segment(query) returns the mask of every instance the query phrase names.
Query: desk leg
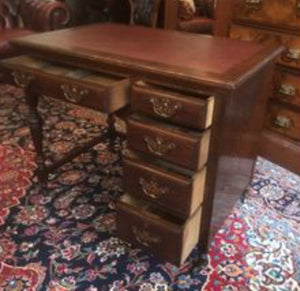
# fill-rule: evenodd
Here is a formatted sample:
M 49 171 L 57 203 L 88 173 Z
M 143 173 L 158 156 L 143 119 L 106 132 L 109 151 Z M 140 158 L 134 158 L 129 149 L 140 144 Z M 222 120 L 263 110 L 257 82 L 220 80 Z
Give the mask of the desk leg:
M 36 172 L 39 180 L 43 187 L 45 186 L 48 177 L 45 165 L 45 158 L 43 152 L 43 130 L 42 125 L 43 121 L 38 112 L 38 108 L 39 95 L 35 93 L 28 88 L 25 91 L 25 96 L 27 104 L 29 107 L 29 112 L 28 121 L 33 142 L 37 157 L 36 158 L 38 168 L 37 168 Z
M 109 143 L 109 147 L 112 152 L 115 152 L 115 141 L 117 134 L 115 127 L 116 118 L 114 114 L 109 114 L 107 119 L 108 129 L 108 133 Z

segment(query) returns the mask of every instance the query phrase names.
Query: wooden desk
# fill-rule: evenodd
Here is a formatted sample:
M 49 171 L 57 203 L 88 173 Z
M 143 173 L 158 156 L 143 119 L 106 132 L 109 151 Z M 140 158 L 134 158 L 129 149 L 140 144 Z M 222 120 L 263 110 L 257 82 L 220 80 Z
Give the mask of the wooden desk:
M 110 24 L 74 28 L 26 37 L 14 40 L 13 44 L 35 59 L 44 61 L 61 66 L 71 66 L 87 70 L 96 74 L 107 74 L 128 77 L 131 83 L 131 106 L 135 114 L 128 119 L 128 137 L 129 147 L 133 152 L 132 156 L 124 158 L 124 187 L 127 193 L 117 204 L 118 232 L 120 237 L 136 245 L 148 248 L 158 256 L 176 263 L 182 263 L 198 241 L 201 248 L 206 251 L 209 236 L 218 228 L 249 184 L 257 154 L 258 139 L 262 126 L 267 93 L 273 70 L 273 60 L 282 49 L 225 39 L 138 27 L 132 27 Z M 52 93 L 53 97 L 61 96 L 62 92 L 51 91 L 51 86 L 39 86 L 36 80 L 24 77 L 29 80 L 28 101 L 36 115 L 36 94 Z M 23 72 L 27 70 L 22 63 L 12 66 L 9 60 L 0 63 L 5 78 L 11 78 L 10 70 Z M 95 109 L 103 108 L 93 106 L 92 96 L 84 94 L 83 98 L 79 98 L 79 104 L 91 106 Z M 126 105 L 126 98 L 120 99 L 116 96 L 117 104 L 123 103 L 109 113 Z M 112 95 L 100 95 L 98 101 L 105 97 L 107 103 L 113 100 Z M 83 80 L 74 83 L 79 87 L 88 84 Z M 66 98 L 75 103 L 77 98 Z M 61 77 L 55 77 L 56 82 Z

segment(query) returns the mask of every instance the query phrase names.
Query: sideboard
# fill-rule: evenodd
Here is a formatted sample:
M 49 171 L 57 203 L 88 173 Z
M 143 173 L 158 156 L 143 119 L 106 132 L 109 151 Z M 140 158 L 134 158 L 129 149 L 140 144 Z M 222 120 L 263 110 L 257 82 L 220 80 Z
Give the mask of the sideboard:
M 253 41 L 266 44 L 271 43 L 281 45 L 286 48 L 276 60 L 276 73 L 273 80 L 273 87 L 269 95 L 269 100 L 268 107 L 265 114 L 265 127 L 262 136 L 260 154 L 266 158 L 298 174 L 300 173 L 300 163 L 299 161 L 300 153 L 300 79 L 300 0 L 272 0 L 256 1 L 232 0 L 233 10 L 232 24 L 229 34 L 231 38 L 248 41 Z
M 14 39 L 13 44 L 21 50 L 25 56 L 0 62 L 0 70 L 3 80 L 26 88 L 27 100 L 31 108 L 31 130 L 38 134 L 34 137 L 40 167 L 43 159 L 41 149 L 42 130 L 37 110 L 37 95 L 49 94 L 55 98 L 106 112 L 111 114 L 130 103 L 132 114 L 127 121 L 128 125 L 127 132 L 129 154 L 123 157 L 123 183 L 125 194 L 116 203 L 118 236 L 136 246 L 146 248 L 160 258 L 178 264 L 183 263 L 198 242 L 202 252 L 206 251 L 209 238 L 219 228 L 251 181 L 258 150 L 259 139 L 274 66 L 273 61 L 281 52 L 281 47 L 266 47 L 260 44 L 250 43 L 221 38 L 188 34 L 175 31 L 157 30 L 150 28 L 112 24 L 96 24 Z

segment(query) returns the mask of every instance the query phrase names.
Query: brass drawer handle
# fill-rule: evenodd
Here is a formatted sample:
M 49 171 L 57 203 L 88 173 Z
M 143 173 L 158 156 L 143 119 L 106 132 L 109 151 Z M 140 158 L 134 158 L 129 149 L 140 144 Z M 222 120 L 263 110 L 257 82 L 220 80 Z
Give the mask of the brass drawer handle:
M 299 19 L 300 17 L 300 0 L 297 0 L 296 5 L 296 14 Z
M 262 7 L 263 3 L 263 0 L 245 0 L 245 4 L 249 7 L 253 8 L 257 10 L 258 10 Z
M 85 97 L 90 93 L 89 90 L 85 89 L 82 90 L 73 86 L 65 84 L 63 84 L 62 83 L 61 88 L 67 101 L 69 101 L 73 103 L 78 103 Z
M 140 178 L 139 180 L 139 184 L 141 185 L 144 195 L 151 198 L 156 200 L 157 199 L 161 197 L 163 195 L 168 193 L 169 191 L 170 190 L 166 187 L 162 187 L 156 182 L 152 180 L 148 181 L 143 178 Z
M 276 117 L 273 122 L 275 126 L 279 127 L 283 129 L 287 129 L 291 128 L 292 124 L 292 120 L 284 116 L 280 115 L 276 116 Z
M 150 247 L 152 245 L 160 243 L 161 241 L 160 237 L 154 234 L 149 232 L 145 226 L 145 228 L 141 230 L 139 229 L 135 226 L 133 226 L 132 229 L 132 231 L 134 235 L 137 242 L 142 245 L 146 247 Z
M 11 73 L 14 79 L 15 84 L 19 87 L 24 89 L 28 87 L 30 84 L 35 78 L 33 75 L 22 72 L 19 72 L 15 71 Z
M 295 86 L 292 85 L 287 83 L 282 83 L 279 89 L 279 93 L 287 96 L 294 96 L 296 95 L 296 91 L 297 91 Z
M 178 102 L 173 102 L 172 100 L 165 98 L 154 98 L 156 97 L 152 98 L 151 97 L 150 101 L 152 104 L 153 111 L 160 117 L 166 118 L 170 118 L 174 116 L 182 107 L 182 105 Z
M 294 62 L 298 63 L 300 60 L 300 49 L 294 48 L 288 48 L 282 55 L 283 62 L 284 61 L 290 63 L 290 62 Z
M 155 139 L 150 138 L 152 137 L 145 136 L 144 139 L 145 143 L 146 142 L 148 150 L 152 153 L 158 156 L 162 156 L 164 155 L 171 150 L 175 149 L 176 147 L 176 145 L 174 143 L 166 141 L 166 140 L 160 137 L 155 137 Z

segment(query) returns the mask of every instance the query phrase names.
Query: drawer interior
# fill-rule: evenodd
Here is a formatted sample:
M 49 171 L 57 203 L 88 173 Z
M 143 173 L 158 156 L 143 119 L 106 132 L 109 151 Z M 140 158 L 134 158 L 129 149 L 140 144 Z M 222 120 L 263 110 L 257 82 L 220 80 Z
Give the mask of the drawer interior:
M 197 138 L 197 139 L 201 137 L 202 133 L 198 131 L 189 129 L 184 127 L 180 126 L 173 125 L 162 122 L 157 121 L 147 117 L 136 114 L 133 114 L 129 117 L 134 120 L 150 126 L 153 126 L 157 129 L 162 128 L 160 129 L 165 130 L 174 134 L 177 134 L 181 136 L 192 137 Z
M 20 56 L 3 60 L 0 62 L 0 66 L 4 66 L 11 69 L 20 70 L 26 70 L 43 74 L 48 74 L 53 76 L 62 77 L 87 83 L 97 86 L 109 86 L 125 78 L 125 77 L 112 74 L 108 72 L 103 72 L 103 73 L 80 69 L 70 66 L 66 65 L 62 65 L 54 62 L 49 62 L 36 58 L 28 56 Z
M 141 80 L 136 82 L 135 81 L 135 85 L 142 88 L 145 88 L 161 92 L 161 93 L 165 93 L 179 97 L 185 98 L 189 97 L 188 98 L 194 102 L 201 102 L 201 99 L 211 99 L 213 98 L 210 94 L 202 93 L 198 91 L 187 91 L 186 89 L 179 87 L 171 87 L 157 83 L 147 81 L 143 81 Z
M 137 161 L 144 160 L 144 161 L 164 170 L 165 171 L 170 173 L 174 175 L 174 174 L 183 179 L 193 179 L 195 176 L 195 171 L 190 170 L 186 168 L 158 159 L 153 159 L 141 153 L 134 152 L 129 150 L 125 155 L 125 158 L 127 158 L 130 160 Z
M 139 199 L 128 194 L 124 194 L 120 199 L 120 202 L 128 206 L 135 211 L 136 211 L 141 214 L 138 214 L 142 216 L 143 216 L 143 212 L 148 217 L 150 217 L 156 220 L 161 220 L 165 224 L 171 224 L 172 227 L 184 227 L 184 226 L 186 222 L 185 220 L 171 215 L 160 210 L 152 204 L 144 200 Z

